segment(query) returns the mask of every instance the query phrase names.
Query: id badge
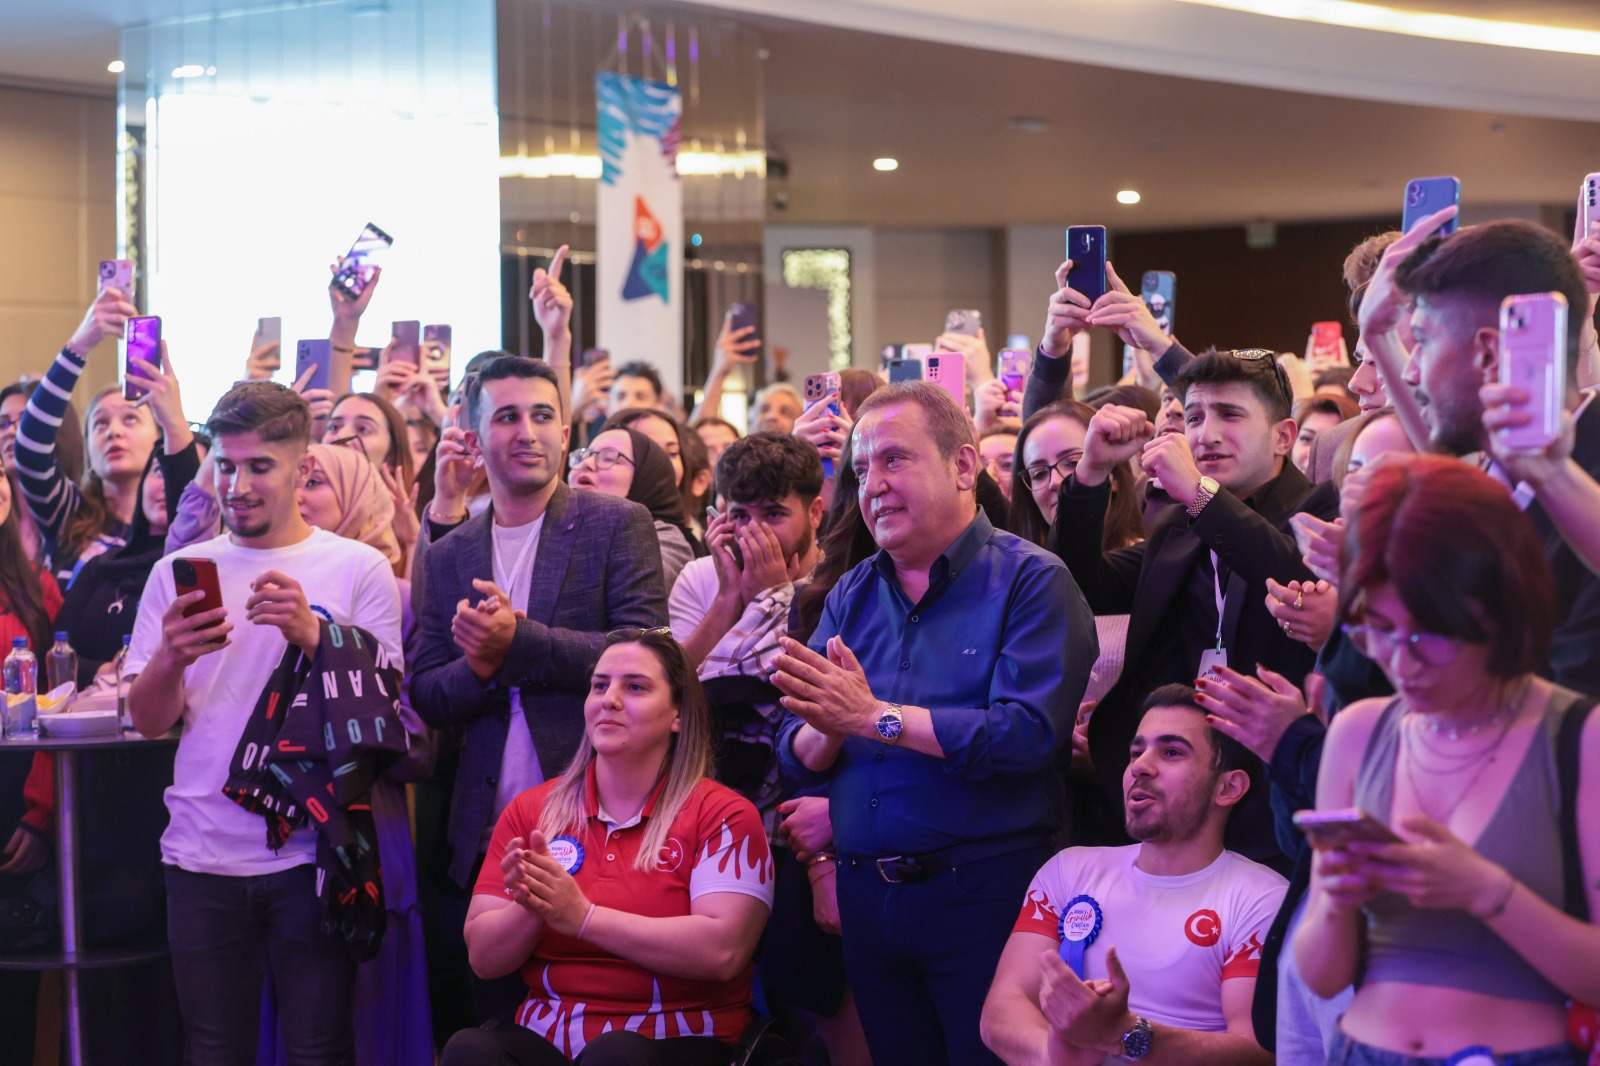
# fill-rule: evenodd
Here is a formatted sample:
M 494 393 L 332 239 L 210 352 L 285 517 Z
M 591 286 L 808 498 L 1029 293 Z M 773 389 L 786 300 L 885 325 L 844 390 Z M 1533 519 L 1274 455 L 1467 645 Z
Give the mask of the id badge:
M 1226 649 L 1221 646 L 1205 650 L 1200 657 L 1197 676 L 1220 684 L 1224 683 L 1219 670 L 1228 666 Z

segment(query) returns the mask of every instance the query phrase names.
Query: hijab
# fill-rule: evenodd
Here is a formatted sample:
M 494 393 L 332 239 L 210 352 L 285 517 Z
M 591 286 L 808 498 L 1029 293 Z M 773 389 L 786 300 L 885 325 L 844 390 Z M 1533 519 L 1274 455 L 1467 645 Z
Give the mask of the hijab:
M 644 506 L 655 520 L 679 528 L 696 557 L 706 555 L 706 550 L 687 525 L 675 471 L 666 452 L 646 435 L 630 427 L 616 427 L 628 434 L 632 443 L 634 459 L 633 476 L 626 498 Z
M 402 560 L 401 551 L 393 531 L 394 504 L 375 467 L 364 453 L 352 447 L 316 443 L 309 446 L 309 453 L 333 492 L 341 514 L 339 526 L 328 531 L 342 537 L 359 541 L 375 548 L 393 565 Z

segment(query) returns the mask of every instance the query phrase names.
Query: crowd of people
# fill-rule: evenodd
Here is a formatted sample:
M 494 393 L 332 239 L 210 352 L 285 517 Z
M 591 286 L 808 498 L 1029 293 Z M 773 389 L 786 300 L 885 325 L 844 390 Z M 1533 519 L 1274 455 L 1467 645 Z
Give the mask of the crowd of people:
M 1456 208 L 1359 244 L 1345 261 L 1355 365 L 1313 378 L 1297 358 L 1255 348 L 1189 350 L 1108 265 L 1106 293 L 1091 300 L 1057 270 L 1025 384 L 998 379 L 982 331 L 936 339 L 967 366 L 967 405 L 940 386 L 850 369 L 815 403 L 781 380 L 755 395 L 746 431 L 723 415 L 725 383 L 763 355 L 761 338 L 728 322 L 693 416 L 649 362 L 575 361 L 561 250 L 529 292 L 544 355 L 479 354 L 449 396 L 413 364 L 385 357 L 369 393 L 279 385 L 275 347 L 260 348 L 202 425 L 189 424 L 166 350 L 137 402 L 113 385 L 73 408 L 77 380 L 138 309 L 106 287 L 41 378 L 0 390 L 0 638 L 71 634 L 83 690 L 124 684 L 133 728 L 148 738 L 180 730 L 159 845 L 172 976 L 188 1063 L 425 1064 L 1081 1064 L 1116 1062 L 1386 1066 L 1562 1066 L 1590 1062 L 1600 987 L 1600 723 L 1600 408 L 1594 407 L 1600 224 L 1571 244 L 1529 222 L 1489 222 L 1440 235 Z M 1530 424 L 1529 394 L 1499 382 L 1501 300 L 1557 292 L 1572 310 L 1562 435 L 1538 451 L 1510 449 L 1503 434 Z M 0 890 L 10 898 L 51 861 L 50 763 L 39 754 L 0 781 Z M 1087 393 L 1074 377 L 1072 341 L 1085 330 L 1110 331 L 1134 356 L 1125 380 Z M 8 974 L 0 1000 L 6 1061 L 30 1061 L 37 979 Z M 331 349 L 348 353 L 380 271 L 356 299 L 332 289 Z

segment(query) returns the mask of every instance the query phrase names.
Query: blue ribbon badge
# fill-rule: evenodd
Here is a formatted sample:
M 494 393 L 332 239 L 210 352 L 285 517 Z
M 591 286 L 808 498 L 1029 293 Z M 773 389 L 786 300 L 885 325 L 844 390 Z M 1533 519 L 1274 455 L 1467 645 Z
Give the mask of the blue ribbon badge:
M 1444 1066 L 1496 1066 L 1497 1060 L 1494 1056 L 1493 1049 L 1482 1045 L 1465 1048 L 1448 1057 L 1445 1061 Z
M 573 836 L 563 835 L 550 841 L 548 848 L 551 855 L 569 875 L 575 875 L 583 865 L 585 854 L 583 846 Z
M 1062 910 L 1059 925 L 1059 932 L 1062 942 L 1059 954 L 1081 980 L 1085 978 L 1085 951 L 1097 938 L 1103 926 L 1103 913 L 1097 901 L 1085 893 L 1072 898 Z

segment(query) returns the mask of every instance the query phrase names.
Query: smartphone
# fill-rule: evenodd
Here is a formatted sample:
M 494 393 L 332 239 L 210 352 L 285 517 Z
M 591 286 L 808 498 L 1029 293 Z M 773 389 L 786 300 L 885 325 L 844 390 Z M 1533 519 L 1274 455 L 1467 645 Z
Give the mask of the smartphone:
M 933 350 L 933 345 L 924 343 L 909 343 L 901 346 L 901 357 L 925 362 L 927 357 Z
M 374 224 L 368 223 L 341 261 L 329 286 L 351 301 L 360 297 L 371 280 L 373 267 L 378 265 L 384 253 L 392 246 L 393 238 Z
M 1107 258 L 1106 229 L 1103 225 L 1071 226 L 1066 230 L 1066 257 L 1074 263 L 1068 275 L 1067 285 L 1094 301 L 1107 291 L 1105 267 Z
M 882 369 L 887 369 L 892 362 L 902 357 L 904 345 L 900 344 L 888 344 L 883 346 L 880 353 L 880 365 Z
M 439 385 L 442 394 L 448 394 L 450 386 L 452 331 L 451 325 L 436 324 L 423 326 L 421 347 L 422 359 L 422 369 L 431 374 Z
M 213 559 L 180 557 L 173 560 L 172 564 L 177 596 L 182 596 L 195 591 L 204 591 L 204 599 L 185 608 L 183 612 L 184 618 L 223 608 L 217 565 Z M 221 644 L 224 638 L 220 637 L 207 642 L 213 644 Z
M 1402 232 L 1408 232 L 1423 218 L 1453 204 L 1460 205 L 1460 180 L 1452 176 L 1412 179 L 1406 186 L 1402 218 Z M 1448 235 L 1456 231 L 1459 221 L 1459 216 L 1446 222 L 1437 232 L 1441 236 Z
M 1321 849 L 1340 848 L 1355 840 L 1377 843 L 1401 843 L 1400 837 L 1372 815 L 1356 807 L 1330 811 L 1302 810 L 1293 814 L 1293 822 L 1307 837 L 1314 847 Z
M 1580 189 L 1574 240 L 1588 236 L 1593 226 L 1600 221 L 1600 171 L 1586 176 Z
M 1527 426 L 1498 430 L 1498 439 L 1509 450 L 1517 452 L 1539 452 L 1560 436 L 1566 382 L 1568 303 L 1560 292 L 1507 296 L 1501 305 L 1498 377 L 1500 384 L 1514 385 L 1529 392 L 1527 408 L 1533 419 Z
M 924 379 L 925 364 L 923 360 L 915 358 L 900 357 L 892 360 L 888 363 L 888 380 L 890 384 L 909 381 L 919 381 Z
M 929 382 L 938 385 L 943 388 L 955 399 L 957 406 L 964 410 L 966 406 L 965 383 L 965 365 L 964 358 L 960 353 L 944 352 L 934 352 L 927 357 L 925 379 Z
M 997 375 L 1008 392 L 1020 395 L 1024 388 L 1031 369 L 1033 354 L 1031 350 L 1019 348 L 1004 348 L 998 353 L 997 366 Z
M 300 340 L 297 345 L 297 361 L 295 371 L 296 382 L 309 369 L 316 368 L 305 389 L 331 389 L 332 371 L 332 360 L 331 341 L 324 339 Z
M 391 362 L 405 362 L 416 366 L 420 366 L 420 322 L 415 320 L 393 321 L 391 335 L 394 341 L 390 356 Z
M 1146 271 L 1142 277 L 1141 297 L 1164 334 L 1172 336 L 1174 328 L 1173 324 L 1175 313 L 1175 274 L 1169 271 Z
M 138 381 L 146 375 L 132 365 L 132 359 L 142 360 L 156 367 L 160 367 L 161 318 L 152 316 L 131 318 L 127 321 L 126 342 L 123 348 L 120 370 L 124 398 L 130 401 L 136 401 L 145 395 L 148 389 Z
M 1348 365 L 1349 359 L 1343 336 L 1343 324 L 1338 321 L 1314 322 L 1308 345 L 1307 362 L 1310 372 L 1314 375 L 1332 367 Z
M 132 260 L 102 260 L 99 265 L 99 289 L 102 291 L 109 288 L 114 288 L 121 292 L 127 301 L 133 302 L 133 265 Z
M 841 387 L 840 375 L 834 371 L 810 375 L 805 379 L 804 390 L 805 407 L 809 409 L 831 393 L 838 393 Z M 822 462 L 825 479 L 832 479 L 835 474 L 834 462 L 831 458 L 823 457 Z M 828 413 L 836 417 L 840 415 L 840 407 L 838 399 L 829 403 Z
M 585 350 L 581 359 L 581 364 L 586 367 L 591 366 L 599 362 L 609 362 L 610 354 L 608 349 L 596 347 L 592 347 Z
M 975 309 L 954 309 L 947 312 L 944 331 L 948 333 L 968 335 L 976 337 L 982 329 L 982 316 L 980 311 Z
M 753 304 L 741 303 L 735 303 L 730 305 L 727 313 L 730 333 L 736 333 L 743 329 L 757 327 L 757 309 Z
M 732 539 L 727 542 L 727 547 L 738 565 L 742 568 L 742 554 L 736 539 Z M 720 512 L 713 506 L 707 506 L 706 511 L 706 521 L 708 530 L 711 522 L 720 516 Z

